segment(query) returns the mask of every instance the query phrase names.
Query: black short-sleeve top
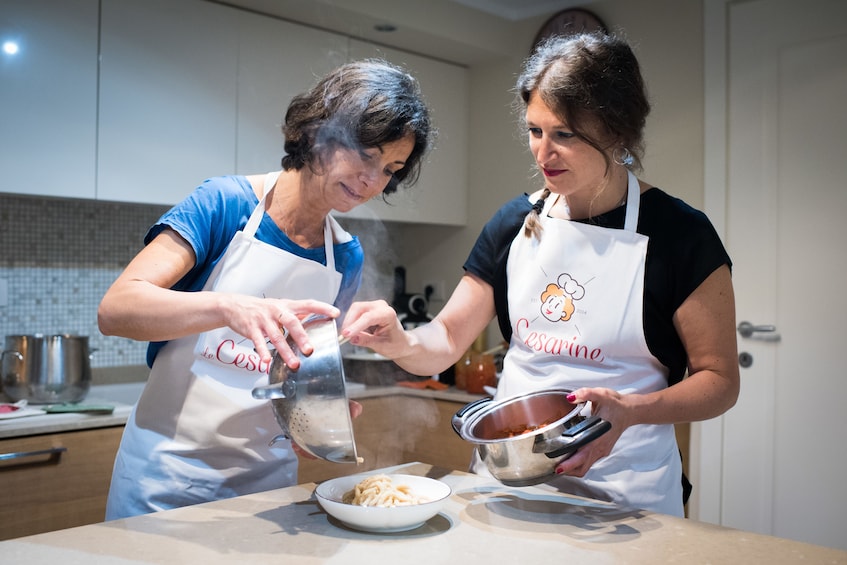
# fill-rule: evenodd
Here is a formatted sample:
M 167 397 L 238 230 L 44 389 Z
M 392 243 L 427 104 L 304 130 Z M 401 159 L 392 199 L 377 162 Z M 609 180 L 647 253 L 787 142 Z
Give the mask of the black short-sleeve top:
M 652 188 L 641 194 L 637 232 L 648 237 L 644 287 L 643 318 L 645 338 L 650 351 L 668 370 L 669 385 L 678 382 L 684 377 L 687 366 L 687 355 L 673 324 L 673 314 L 692 292 L 715 270 L 725 264 L 731 267 L 731 260 L 715 229 L 705 214 L 657 188 Z M 495 305 L 501 332 L 508 342 L 511 337 L 511 324 L 508 318 L 506 267 L 510 245 L 515 237 L 523 237 L 523 221 L 533 205 L 525 194 L 510 201 L 500 208 L 484 227 L 464 265 L 466 271 L 479 277 L 494 288 Z M 622 206 L 604 214 L 581 221 L 612 229 L 623 229 L 626 207 Z

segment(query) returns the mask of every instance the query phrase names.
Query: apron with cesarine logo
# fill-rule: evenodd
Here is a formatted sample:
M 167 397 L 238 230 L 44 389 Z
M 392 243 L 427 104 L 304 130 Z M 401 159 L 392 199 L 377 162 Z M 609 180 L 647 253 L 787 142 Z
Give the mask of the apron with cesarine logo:
M 509 314 L 513 333 L 495 399 L 537 390 L 555 388 L 606 387 L 624 394 L 653 392 L 667 387 L 666 370 L 648 349 L 643 328 L 644 272 L 648 237 L 636 232 L 640 202 L 640 188 L 636 176 L 628 173 L 627 205 L 624 229 L 614 229 L 548 217 L 556 198 L 548 198 L 540 218 L 544 230 L 541 239 L 524 237 L 522 229 L 511 245 L 507 266 Z M 600 498 L 635 507 L 682 516 L 681 462 L 672 425 L 638 425 L 625 429 L 609 456 L 597 461 L 583 478 L 557 476 L 547 484 L 563 491 Z
M 143 393 L 127 423 L 116 462 L 107 507 L 107 520 L 287 486 L 296 483 L 297 459 L 288 441 L 268 445 L 281 431 L 268 401 L 254 399 L 250 393 L 255 386 L 267 383 L 268 366 L 260 362 L 251 341 L 226 327 L 170 341 L 158 353 Z M 265 213 L 265 198 L 276 182 L 279 172 L 267 174 L 263 195 L 243 230 L 236 234 L 202 290 L 243 294 L 266 298 L 313 299 L 334 303 L 343 276 L 335 270 L 331 217 L 327 217 L 325 231 L 326 265 L 295 255 L 254 238 Z

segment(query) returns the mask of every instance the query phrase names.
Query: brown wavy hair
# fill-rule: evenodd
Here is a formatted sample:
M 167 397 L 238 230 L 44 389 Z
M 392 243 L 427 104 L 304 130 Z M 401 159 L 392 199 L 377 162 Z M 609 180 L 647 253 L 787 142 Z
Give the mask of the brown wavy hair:
M 554 36 L 541 43 L 525 62 L 516 84 L 516 109 L 523 120 L 531 95 L 536 94 L 568 127 L 579 138 L 602 154 L 606 162 L 607 171 L 611 168 L 613 151 L 626 148 L 633 159 L 627 166 L 633 170 L 641 170 L 644 150 L 644 127 L 651 108 L 639 64 L 629 44 L 620 36 L 595 32 L 561 36 Z M 540 205 L 536 204 L 528 217 L 528 234 L 540 235 L 540 225 L 536 218 L 549 192 L 545 191 Z

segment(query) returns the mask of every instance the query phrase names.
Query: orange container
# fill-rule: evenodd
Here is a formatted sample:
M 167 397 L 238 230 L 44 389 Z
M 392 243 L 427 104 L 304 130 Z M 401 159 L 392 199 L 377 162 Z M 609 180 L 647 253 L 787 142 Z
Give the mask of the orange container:
M 484 386 L 496 386 L 496 371 L 493 356 L 489 354 L 476 353 L 472 353 L 470 357 L 470 365 L 465 369 L 466 387 L 467 392 L 475 394 L 485 394 Z
M 460 390 L 466 390 L 467 386 L 467 375 L 471 366 L 471 359 L 472 353 L 471 351 L 467 351 L 454 366 L 455 372 L 455 386 Z

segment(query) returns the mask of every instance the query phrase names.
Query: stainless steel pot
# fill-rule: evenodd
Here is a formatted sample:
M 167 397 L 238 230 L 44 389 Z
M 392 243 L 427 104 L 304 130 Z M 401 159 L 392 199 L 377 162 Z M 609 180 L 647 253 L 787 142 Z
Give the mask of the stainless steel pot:
M 298 371 L 292 371 L 275 351 L 269 372 L 269 385 L 254 388 L 251 395 L 258 399 L 271 399 L 275 417 L 283 432 L 281 438 L 290 438 L 300 447 L 314 456 L 337 463 L 357 463 L 358 459 L 352 426 L 336 323 L 334 319 L 313 316 L 302 323 L 315 350 L 306 357 L 289 337 L 288 344 L 297 355 L 301 363 Z
M 54 403 L 79 402 L 86 396 L 90 388 L 91 374 L 89 345 L 87 336 L 69 335 L 35 335 L 6 335 L 4 348 L 0 360 L 0 375 L 2 379 L 3 392 L 14 401 L 26 399 L 29 403 Z
M 584 403 L 574 404 L 567 401 L 567 397 L 572 391 L 565 389 L 551 389 L 532 392 L 496 401 L 491 398 L 485 398 L 466 405 L 452 417 L 452 427 L 460 437 L 475 444 L 478 454 L 493 476 L 504 484 L 511 486 L 527 486 L 544 482 L 555 475 L 554 470 L 557 463 L 591 441 L 606 433 L 611 427 L 610 423 L 596 416 L 583 416 Z

